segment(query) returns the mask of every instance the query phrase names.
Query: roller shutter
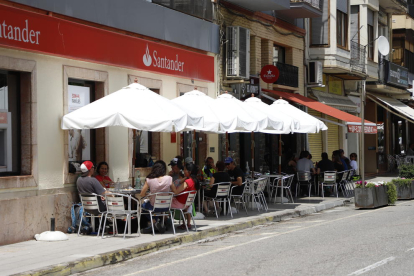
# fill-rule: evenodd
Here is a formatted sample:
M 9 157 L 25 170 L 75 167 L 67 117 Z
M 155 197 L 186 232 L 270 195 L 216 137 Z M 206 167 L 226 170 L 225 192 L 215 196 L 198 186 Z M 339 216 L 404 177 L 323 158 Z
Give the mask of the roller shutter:
M 334 150 L 338 150 L 339 148 L 339 126 L 335 124 L 329 123 L 327 123 L 328 131 L 328 156 L 331 157 Z M 327 115 L 327 119 L 331 121 L 338 122 L 338 119 L 328 116 Z
M 321 153 L 323 152 L 322 141 L 322 130 L 318 133 L 312 134 L 308 134 L 308 136 L 309 150 L 312 155 L 312 160 L 315 164 L 315 162 L 319 162 L 321 159 Z M 308 109 L 308 113 L 313 116 L 321 118 L 322 114 L 312 109 Z

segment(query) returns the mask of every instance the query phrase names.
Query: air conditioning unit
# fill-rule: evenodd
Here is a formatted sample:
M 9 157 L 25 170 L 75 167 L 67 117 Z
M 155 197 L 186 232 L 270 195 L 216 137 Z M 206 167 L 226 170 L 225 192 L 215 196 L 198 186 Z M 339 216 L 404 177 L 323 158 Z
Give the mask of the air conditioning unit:
M 308 84 L 322 85 L 323 81 L 323 74 L 322 63 L 319 61 L 311 61 L 313 62 L 309 62 L 308 79 Z
M 227 27 L 226 60 L 226 77 L 229 78 L 248 79 L 250 75 L 250 30 L 242 27 L 236 26 L 229 26 Z

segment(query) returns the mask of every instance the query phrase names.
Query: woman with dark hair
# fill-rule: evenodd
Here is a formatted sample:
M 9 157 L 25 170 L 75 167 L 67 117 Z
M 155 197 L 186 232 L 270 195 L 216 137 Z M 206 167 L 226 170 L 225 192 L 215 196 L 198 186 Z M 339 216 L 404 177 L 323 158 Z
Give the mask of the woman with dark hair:
M 150 173 L 147 177 L 144 185 L 141 192 L 140 196 L 145 198 L 148 188 L 151 194 L 162 192 L 168 192 L 172 191 L 176 194 L 176 189 L 172 181 L 172 177 L 165 174 L 167 168 L 165 162 L 161 160 L 155 162 L 152 168 Z M 153 222 L 155 227 L 160 233 L 164 233 L 166 229 L 160 223 L 158 217 L 153 217 Z M 142 204 L 142 207 L 146 209 L 153 209 L 155 197 L 150 197 L 150 200 Z M 150 225 L 143 231 L 150 233 L 152 232 Z M 168 210 L 159 209 L 155 208 L 154 212 L 162 212 Z M 150 219 L 149 215 L 146 216 Z
M 174 191 L 175 194 L 179 194 L 185 192 L 194 191 L 200 189 L 200 184 L 197 178 L 198 168 L 194 163 L 186 163 L 184 167 L 184 177 L 185 181 L 181 185 L 177 187 L 176 191 Z M 188 194 L 180 195 L 173 198 L 172 205 L 171 203 L 171 208 L 176 209 L 180 209 L 184 208 L 187 200 Z M 186 214 L 187 224 L 188 229 L 191 229 L 191 214 L 188 212 L 192 212 L 192 206 L 189 206 Z M 187 228 L 184 223 L 177 228 L 184 230 Z
M 338 151 L 334 151 L 333 153 L 332 160 L 334 163 L 334 167 L 337 172 L 341 172 L 344 171 L 344 167 L 340 157 L 340 153 Z
M 109 185 L 113 183 L 113 181 L 107 176 L 109 168 L 107 162 L 102 161 L 104 162 L 100 162 L 97 167 L 95 176 L 94 176 L 104 188 L 108 188 L 111 186 Z

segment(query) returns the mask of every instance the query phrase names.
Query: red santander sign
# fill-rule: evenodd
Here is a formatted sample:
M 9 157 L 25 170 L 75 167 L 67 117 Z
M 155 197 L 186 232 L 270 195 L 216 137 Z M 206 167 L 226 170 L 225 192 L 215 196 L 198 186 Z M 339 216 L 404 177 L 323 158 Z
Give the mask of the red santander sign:
M 0 27 L 0 45 L 27 51 L 37 52 L 81 60 L 117 66 L 138 70 L 142 70 L 188 78 L 214 82 L 214 57 L 178 48 L 165 45 L 142 39 L 68 21 L 11 7 L 0 5 L 1 22 Z
M 262 80 L 267 83 L 272 83 L 276 82 L 279 77 L 279 71 L 277 67 L 273 65 L 267 65 L 263 67 L 260 74 Z

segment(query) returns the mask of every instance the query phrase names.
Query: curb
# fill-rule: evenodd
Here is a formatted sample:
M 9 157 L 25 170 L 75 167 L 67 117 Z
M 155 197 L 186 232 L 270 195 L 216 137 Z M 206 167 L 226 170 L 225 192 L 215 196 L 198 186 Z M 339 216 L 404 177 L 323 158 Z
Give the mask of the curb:
M 208 238 L 246 229 L 271 222 L 279 222 L 287 219 L 305 216 L 325 210 L 344 205 L 348 202 L 349 204 L 349 199 L 343 199 L 325 203 L 310 207 L 303 208 L 296 210 L 290 210 L 278 211 L 270 213 L 265 213 L 260 216 L 244 222 L 237 223 L 233 225 L 227 225 L 173 237 L 153 242 L 146 243 L 135 246 L 113 251 L 106 253 L 85 258 L 76 261 L 63 263 L 21 273 L 15 274 L 12 276 L 18 276 L 64 275 L 68 275 L 78 273 L 108 265 L 119 263 L 127 260 L 161 250 L 188 243 L 199 241 Z

